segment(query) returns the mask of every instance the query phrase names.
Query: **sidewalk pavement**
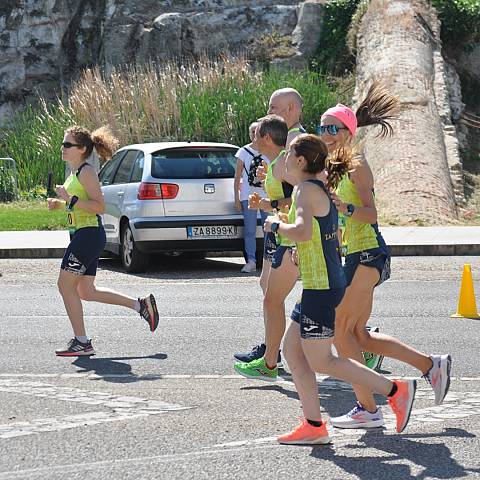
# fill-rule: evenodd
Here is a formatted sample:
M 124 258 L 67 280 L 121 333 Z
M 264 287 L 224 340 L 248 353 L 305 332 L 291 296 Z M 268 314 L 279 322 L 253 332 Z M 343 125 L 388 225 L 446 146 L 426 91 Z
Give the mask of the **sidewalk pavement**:
M 447 226 L 449 227 L 381 227 L 381 231 L 394 256 L 470 255 L 480 255 L 480 226 L 464 227 Z M 0 258 L 61 258 L 69 241 L 69 235 L 67 231 L 9 231 L 0 233 Z

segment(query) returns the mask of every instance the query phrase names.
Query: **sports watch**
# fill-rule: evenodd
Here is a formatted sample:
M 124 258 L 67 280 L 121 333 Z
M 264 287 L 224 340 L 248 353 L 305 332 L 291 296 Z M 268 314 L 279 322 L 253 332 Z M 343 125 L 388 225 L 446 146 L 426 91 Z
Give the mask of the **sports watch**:
M 68 209 L 71 210 L 77 202 L 78 200 L 78 196 L 74 195 L 73 195 L 70 200 L 69 204 L 68 205 Z
M 344 214 L 345 216 L 350 217 L 352 216 L 355 210 L 355 206 L 352 204 L 347 204 L 347 210 Z
M 280 223 L 278 222 L 273 222 L 271 225 L 271 232 L 275 234 L 276 234 L 280 225 Z
M 279 202 L 277 201 L 279 200 L 272 200 L 271 202 L 270 200 L 271 208 L 274 209 L 278 209 Z

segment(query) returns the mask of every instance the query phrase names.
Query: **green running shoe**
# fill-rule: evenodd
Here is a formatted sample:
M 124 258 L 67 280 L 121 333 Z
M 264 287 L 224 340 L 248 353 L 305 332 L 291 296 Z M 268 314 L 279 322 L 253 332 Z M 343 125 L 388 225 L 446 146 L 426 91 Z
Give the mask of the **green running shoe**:
M 376 371 L 380 371 L 381 367 L 384 357 L 380 355 L 370 352 L 363 352 L 363 356 L 365 361 L 366 366 L 371 369 Z M 366 330 L 370 332 L 378 333 L 380 331 L 378 326 L 366 326 Z
M 363 356 L 367 367 L 373 370 L 380 370 L 384 356 L 369 352 L 363 352 Z
M 251 379 L 255 379 L 267 381 L 276 381 L 278 377 L 278 368 L 276 367 L 273 369 L 269 369 L 266 365 L 264 358 L 255 359 L 248 363 L 241 362 L 237 362 L 233 365 L 236 372 L 245 377 Z

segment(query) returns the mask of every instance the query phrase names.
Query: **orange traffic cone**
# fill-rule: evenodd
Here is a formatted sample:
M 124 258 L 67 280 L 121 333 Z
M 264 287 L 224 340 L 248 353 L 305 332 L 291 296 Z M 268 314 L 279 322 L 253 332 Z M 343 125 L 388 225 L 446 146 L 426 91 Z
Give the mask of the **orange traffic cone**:
M 470 264 L 465 264 L 464 266 L 457 312 L 450 317 L 455 318 L 469 318 L 476 319 L 480 318 L 477 308 L 475 298 L 471 269 Z

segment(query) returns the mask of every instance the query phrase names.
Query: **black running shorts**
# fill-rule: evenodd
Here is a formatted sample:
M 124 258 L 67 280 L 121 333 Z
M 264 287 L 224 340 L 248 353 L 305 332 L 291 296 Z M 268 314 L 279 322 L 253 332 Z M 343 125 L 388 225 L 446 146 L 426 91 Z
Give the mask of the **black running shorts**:
M 340 303 L 343 298 L 345 291 L 344 287 L 335 289 L 323 290 L 315 290 L 303 289 L 299 311 L 295 311 L 298 307 L 298 303 L 292 314 L 291 319 L 297 322 L 299 319 L 301 337 L 305 339 L 326 339 L 334 337 L 335 323 L 335 309 Z
M 106 239 L 104 228 L 102 226 L 98 227 L 85 227 L 77 230 L 72 234 L 70 243 L 66 250 L 62 260 L 61 269 L 76 275 L 80 275 L 95 276 L 98 265 L 99 258 L 105 247 Z

